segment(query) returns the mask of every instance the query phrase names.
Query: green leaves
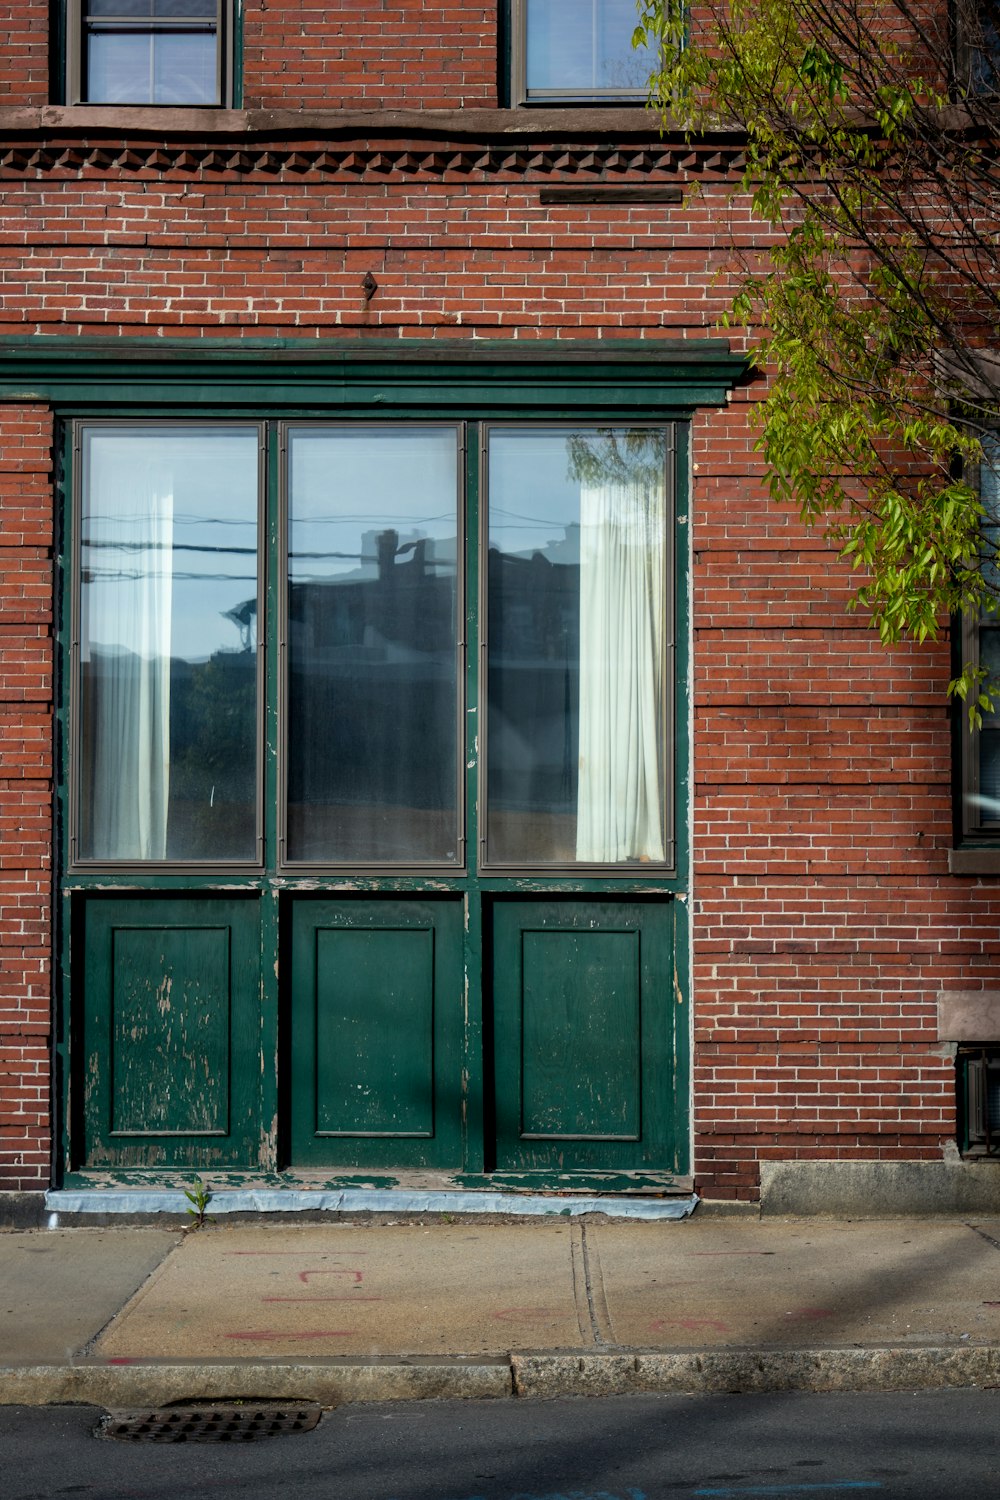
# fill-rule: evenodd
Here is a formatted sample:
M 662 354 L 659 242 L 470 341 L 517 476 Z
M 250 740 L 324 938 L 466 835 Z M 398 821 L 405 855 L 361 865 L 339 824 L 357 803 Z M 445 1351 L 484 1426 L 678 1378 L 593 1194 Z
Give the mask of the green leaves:
M 724 324 L 746 328 L 757 366 L 768 375 L 767 393 L 757 408 L 757 438 L 775 502 L 795 505 L 805 525 L 821 529 L 857 577 L 853 605 L 864 609 L 883 643 L 933 639 L 951 614 L 977 615 L 995 604 L 997 570 L 983 543 L 985 513 L 974 482 L 983 456 L 981 436 L 1000 419 L 1000 362 L 982 358 L 1000 346 L 1000 211 L 991 144 L 1000 132 L 998 100 L 969 95 L 957 113 L 946 12 L 915 12 L 902 0 L 736 0 L 699 7 L 686 37 L 687 9 L 673 0 L 639 0 L 640 31 L 671 43 L 652 88 L 670 126 L 694 134 L 736 124 L 746 137 L 745 164 L 740 184 L 771 243 L 763 258 L 733 250 L 735 286 Z M 993 712 L 987 684 L 965 667 L 950 688 L 978 713 Z

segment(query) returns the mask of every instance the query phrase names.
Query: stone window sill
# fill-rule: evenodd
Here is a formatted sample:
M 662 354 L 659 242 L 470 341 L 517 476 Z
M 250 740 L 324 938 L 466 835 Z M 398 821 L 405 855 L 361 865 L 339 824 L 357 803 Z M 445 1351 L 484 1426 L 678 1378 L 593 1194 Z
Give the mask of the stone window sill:
M 949 872 L 956 875 L 1000 876 L 1000 847 L 965 847 L 949 851 Z

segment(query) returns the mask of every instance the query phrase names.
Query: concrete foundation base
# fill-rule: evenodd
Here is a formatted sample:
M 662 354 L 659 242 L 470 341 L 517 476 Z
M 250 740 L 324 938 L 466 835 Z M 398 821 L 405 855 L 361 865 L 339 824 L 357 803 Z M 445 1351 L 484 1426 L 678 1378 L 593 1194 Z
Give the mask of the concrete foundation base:
M 31 1229 L 40 1227 L 45 1221 L 46 1212 L 44 1191 L 0 1191 L 0 1229 Z
M 1000 1160 L 964 1161 L 957 1159 L 938 1161 L 874 1161 L 869 1162 L 803 1161 L 761 1163 L 761 1216 L 821 1214 L 852 1218 L 880 1218 L 890 1215 L 965 1214 L 997 1214 L 1000 1210 Z

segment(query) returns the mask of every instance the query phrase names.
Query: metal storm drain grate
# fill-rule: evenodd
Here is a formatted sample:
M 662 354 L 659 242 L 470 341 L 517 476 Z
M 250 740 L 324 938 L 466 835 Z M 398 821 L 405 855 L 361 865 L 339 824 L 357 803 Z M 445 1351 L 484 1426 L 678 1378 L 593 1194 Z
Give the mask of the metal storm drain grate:
M 98 1431 L 101 1436 L 119 1441 L 150 1442 L 244 1443 L 287 1434 L 307 1432 L 317 1426 L 322 1410 L 320 1406 L 306 1403 L 242 1403 L 181 1406 L 113 1413 L 104 1417 Z

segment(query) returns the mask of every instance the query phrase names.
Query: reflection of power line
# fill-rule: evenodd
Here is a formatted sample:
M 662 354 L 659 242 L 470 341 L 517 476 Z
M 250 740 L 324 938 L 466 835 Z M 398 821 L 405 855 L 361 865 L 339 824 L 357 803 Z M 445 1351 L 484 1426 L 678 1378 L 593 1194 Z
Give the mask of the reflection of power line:
M 296 515 L 293 510 L 290 523 L 294 529 L 316 524 L 359 525 L 371 530 L 390 527 L 408 527 L 429 526 L 434 523 L 442 522 L 454 524 L 456 519 L 454 511 L 426 516 L 415 516 L 407 514 L 375 516 L 371 511 L 324 515 L 304 514 Z
M 491 525 L 497 517 L 502 517 L 513 523 L 517 522 L 517 529 L 551 529 L 556 526 L 570 526 L 578 523 L 575 518 L 555 517 L 543 518 L 525 515 L 493 504 L 490 508 Z M 493 530 L 506 530 L 513 529 L 512 525 L 492 526 Z
M 391 526 L 425 526 L 441 522 L 455 524 L 454 510 L 423 516 L 415 516 L 408 513 L 376 515 L 370 510 L 359 512 L 295 514 L 293 501 L 292 527 L 300 527 L 315 524 L 346 524 L 377 528 Z M 253 531 L 255 523 L 249 519 L 204 516 L 174 511 L 172 518 L 173 526 L 239 526 Z M 100 522 L 115 526 L 151 524 L 149 511 L 128 515 L 88 510 L 86 520 L 91 523 Z
M 241 547 L 235 546 L 215 546 L 193 543 L 189 544 L 173 542 L 113 540 L 103 541 L 84 539 L 81 544 L 83 548 L 132 552 L 152 552 L 157 551 L 180 552 L 217 553 L 256 556 L 258 549 L 254 546 Z
M 203 581 L 252 583 L 256 584 L 258 580 L 256 575 L 235 575 L 205 572 L 201 573 L 178 571 L 119 570 L 103 572 L 99 570 L 83 569 L 82 582 L 86 585 L 100 584 L 129 583 L 158 579 L 170 582 Z
M 174 510 L 168 519 L 172 526 L 239 526 L 253 534 L 257 528 L 256 518 L 251 516 L 235 517 L 207 516 L 194 513 L 185 513 Z M 149 510 L 126 514 L 120 511 L 106 513 L 89 507 L 84 518 L 87 523 L 104 523 L 115 528 L 138 525 L 148 526 L 154 518 Z

